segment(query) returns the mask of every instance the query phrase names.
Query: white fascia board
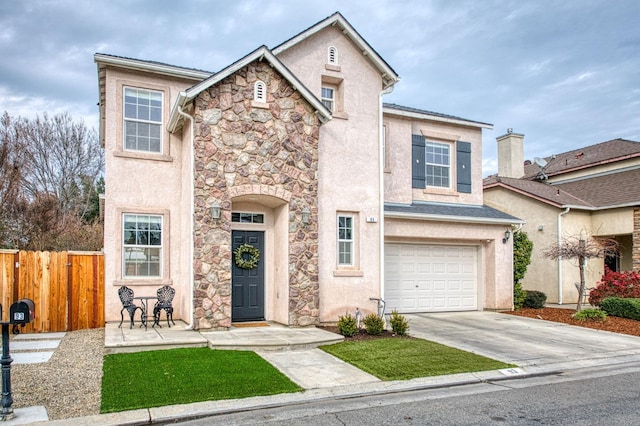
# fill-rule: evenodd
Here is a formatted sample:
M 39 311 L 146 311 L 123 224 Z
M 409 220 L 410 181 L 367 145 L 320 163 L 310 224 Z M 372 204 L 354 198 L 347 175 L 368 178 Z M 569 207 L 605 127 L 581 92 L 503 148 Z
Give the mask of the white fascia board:
M 634 202 L 616 205 L 610 205 L 598 207 L 583 206 L 571 205 L 562 205 L 562 208 L 569 208 L 573 210 L 596 211 L 610 210 L 614 209 L 623 208 L 636 207 L 640 206 L 640 201 L 636 201 L 638 202 Z
M 140 60 L 125 58 L 111 56 L 98 53 L 94 55 L 94 61 L 99 64 L 111 65 L 128 69 L 155 73 L 175 77 L 190 79 L 199 81 L 210 77 L 212 74 L 208 72 L 195 70 L 186 69 L 169 65 L 148 62 Z
M 465 216 L 458 217 L 443 215 L 434 215 L 414 213 L 398 212 L 385 212 L 384 217 L 394 219 L 424 220 L 446 222 L 460 222 L 464 223 L 487 224 L 505 225 L 520 224 L 525 224 L 527 221 L 519 220 L 513 220 L 490 218 L 467 217 Z
M 493 125 L 490 124 L 451 118 L 434 115 L 430 114 L 399 110 L 393 108 L 383 107 L 383 113 L 391 115 L 395 115 L 405 117 L 418 119 L 435 121 L 453 124 L 482 128 L 489 129 L 493 129 Z
M 317 24 L 277 47 L 273 49 L 273 54 L 277 55 L 293 46 L 310 37 L 328 26 L 338 25 L 346 36 L 351 39 L 365 57 L 370 59 L 382 75 L 385 89 L 393 85 L 399 81 L 399 77 L 382 59 L 355 30 L 339 13 L 335 14 Z

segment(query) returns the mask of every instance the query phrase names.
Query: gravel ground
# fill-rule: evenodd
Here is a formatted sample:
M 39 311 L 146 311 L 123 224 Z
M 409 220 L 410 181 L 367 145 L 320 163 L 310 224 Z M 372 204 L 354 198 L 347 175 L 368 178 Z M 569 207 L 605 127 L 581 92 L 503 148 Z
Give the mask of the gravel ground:
M 50 420 L 55 420 L 99 414 L 100 408 L 102 369 L 104 353 L 104 328 L 67 332 L 65 336 L 49 361 L 45 363 L 11 365 L 13 408 L 36 406 L 45 406 Z

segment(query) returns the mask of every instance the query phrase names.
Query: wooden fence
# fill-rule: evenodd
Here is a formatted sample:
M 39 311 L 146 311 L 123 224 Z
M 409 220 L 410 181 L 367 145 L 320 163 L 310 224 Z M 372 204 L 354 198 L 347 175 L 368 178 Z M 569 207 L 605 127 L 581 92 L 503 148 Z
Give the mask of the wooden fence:
M 20 332 L 55 332 L 104 327 L 104 257 L 101 253 L 87 252 L 41 252 L 0 250 L 0 302 L 3 308 L 2 321 L 9 321 L 9 309 L 12 303 L 22 298 L 32 299 L 35 306 L 35 321 L 23 327 Z

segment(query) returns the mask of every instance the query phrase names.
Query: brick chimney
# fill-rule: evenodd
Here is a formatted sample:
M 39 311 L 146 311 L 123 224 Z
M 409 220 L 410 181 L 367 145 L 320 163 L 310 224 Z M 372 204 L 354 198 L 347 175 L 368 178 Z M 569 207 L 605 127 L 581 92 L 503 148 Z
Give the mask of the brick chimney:
M 498 160 L 498 175 L 503 177 L 520 178 L 524 176 L 524 164 L 523 143 L 524 135 L 522 134 L 513 133 L 513 129 L 509 128 L 506 134 L 496 138 L 497 142 Z

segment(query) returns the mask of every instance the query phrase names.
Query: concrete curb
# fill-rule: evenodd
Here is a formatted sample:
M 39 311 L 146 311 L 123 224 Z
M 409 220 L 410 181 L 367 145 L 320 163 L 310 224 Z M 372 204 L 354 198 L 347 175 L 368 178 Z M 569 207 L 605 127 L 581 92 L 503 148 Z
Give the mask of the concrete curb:
M 49 425 L 137 425 L 174 422 L 178 420 L 190 420 L 210 416 L 309 403 L 329 400 L 388 394 L 402 392 L 468 385 L 468 384 L 519 379 L 560 373 L 560 371 L 552 370 L 529 371 L 519 368 L 498 370 L 413 379 L 404 381 L 377 382 L 318 389 L 313 389 L 291 394 L 281 394 L 230 400 L 209 401 L 136 410 L 46 422 Z

